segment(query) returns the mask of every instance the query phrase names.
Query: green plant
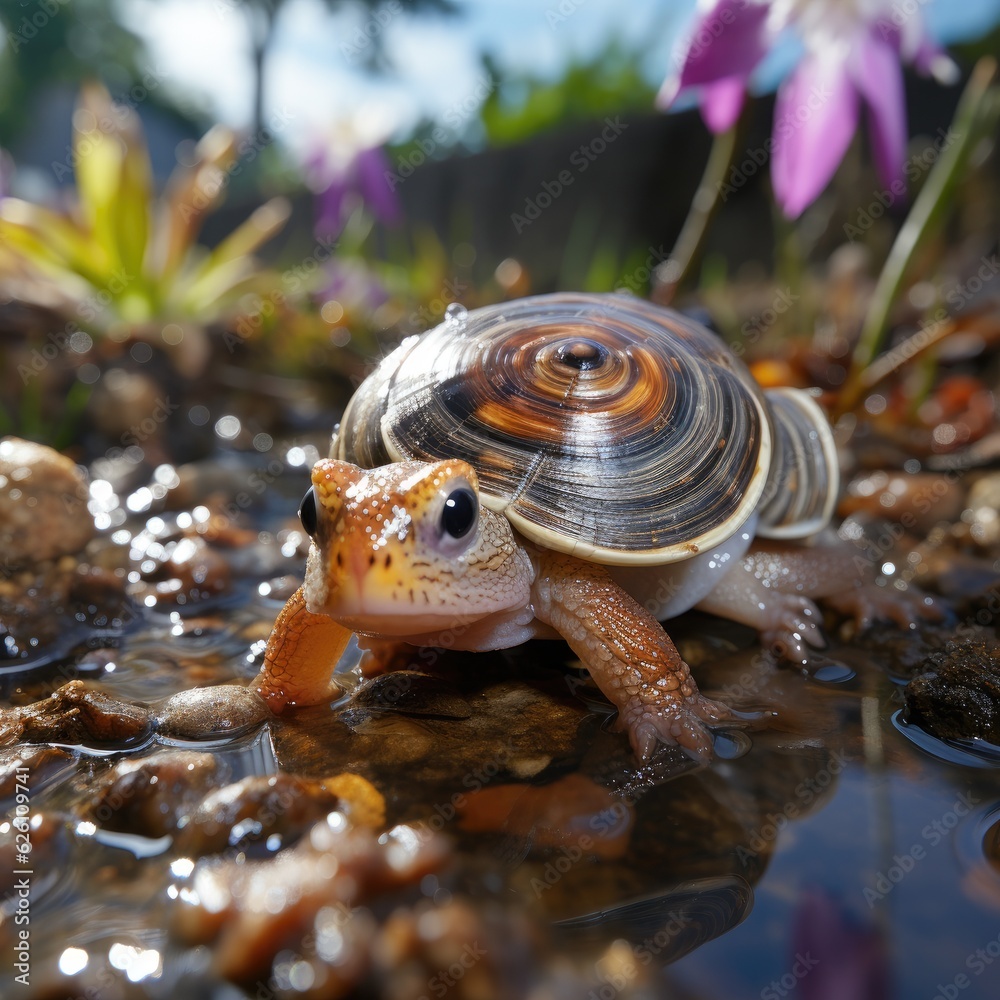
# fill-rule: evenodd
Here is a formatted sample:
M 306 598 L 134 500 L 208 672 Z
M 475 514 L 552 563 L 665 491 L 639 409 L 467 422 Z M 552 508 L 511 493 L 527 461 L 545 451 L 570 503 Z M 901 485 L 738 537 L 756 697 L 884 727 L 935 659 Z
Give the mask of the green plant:
M 213 127 L 197 145 L 192 165 L 177 167 L 159 198 L 154 189 L 148 149 L 135 110 L 115 104 L 103 86 L 94 83 L 84 87 L 74 119 L 72 159 L 77 185 L 77 203 L 66 213 L 11 197 L 0 200 L 0 274 L 19 282 L 16 288 L 27 301 L 48 285 L 73 319 L 98 336 L 124 326 L 131 335 L 143 335 L 143 324 L 193 321 L 201 325 L 224 318 L 244 292 L 265 289 L 271 279 L 250 255 L 284 225 L 290 211 L 287 202 L 279 197 L 266 203 L 212 250 L 196 244 L 205 217 L 223 199 L 230 176 L 238 170 L 236 137 L 228 129 Z

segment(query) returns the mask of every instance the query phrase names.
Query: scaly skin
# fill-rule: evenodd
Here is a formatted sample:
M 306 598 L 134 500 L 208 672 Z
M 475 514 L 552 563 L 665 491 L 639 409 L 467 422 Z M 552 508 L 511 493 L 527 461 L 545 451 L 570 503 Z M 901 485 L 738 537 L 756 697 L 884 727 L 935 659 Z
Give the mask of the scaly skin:
M 527 546 L 504 517 L 480 505 L 474 526 L 458 540 L 441 531 L 444 501 L 455 489 L 468 488 L 478 496 L 476 472 L 464 462 L 402 463 L 368 471 L 344 462 L 325 460 L 315 466 L 316 529 L 303 587 L 283 613 L 268 644 L 269 658 L 259 681 L 263 695 L 283 704 L 295 673 L 294 699 L 299 705 L 329 697 L 323 669 L 306 661 L 325 640 L 307 641 L 298 624 L 338 623 L 331 635 L 337 648 L 320 656 L 327 672 L 345 629 L 380 638 L 465 649 L 500 649 L 553 631 L 564 636 L 606 696 L 614 703 L 638 757 L 647 759 L 658 741 L 679 744 L 701 760 L 711 757 L 711 739 L 702 722 L 724 718 L 726 710 L 704 698 L 662 626 L 597 564 Z M 265 676 L 277 665 L 282 669 L 278 677 Z
M 699 759 L 711 759 L 713 742 L 701 721 L 719 721 L 729 716 L 728 710 L 701 695 L 688 667 L 659 623 L 609 576 L 602 566 L 559 553 L 541 551 L 536 558 L 537 574 L 532 586 L 533 608 L 537 618 L 557 629 L 587 668 L 603 693 L 619 710 L 619 724 L 626 729 L 636 755 L 644 761 L 650 757 L 658 740 L 681 745 Z
M 350 640 L 352 633 L 324 615 L 314 615 L 307 610 L 303 590 L 300 586 L 288 600 L 279 614 L 266 646 L 262 668 L 252 685 L 274 713 L 279 714 L 286 706 L 307 705 L 339 696 L 341 689 L 331 676 L 332 670 Z
M 890 620 L 902 628 L 912 628 L 918 619 L 941 620 L 942 608 L 932 599 L 915 588 L 905 593 L 876 586 L 870 566 L 859 565 L 849 545 L 797 545 L 772 541 L 756 544 L 722 579 L 709 596 L 697 605 L 699 609 L 757 628 L 763 644 L 777 650 L 783 659 L 802 668 L 809 663 L 809 649 L 826 646 L 821 630 L 822 616 L 814 601 L 818 599 L 842 613 L 853 616 L 859 628 L 866 628 L 876 617 Z
M 535 637 L 562 635 L 612 703 L 639 759 L 647 759 L 658 741 L 679 744 L 700 760 L 711 757 L 711 740 L 705 724 L 727 718 L 727 709 L 703 697 L 669 637 L 652 614 L 612 579 L 604 566 L 525 543 L 502 515 L 480 506 L 473 526 L 460 538 L 444 537 L 441 518 L 445 500 L 458 487 L 479 495 L 476 474 L 465 462 L 401 463 L 367 471 L 345 462 L 325 460 L 313 469 L 316 524 L 304 585 L 287 603 L 269 640 L 257 689 L 276 711 L 288 704 L 314 704 L 332 697 L 330 670 L 354 631 L 360 634 L 366 674 L 387 667 L 401 643 L 475 650 L 505 648 Z M 809 646 L 822 646 L 821 618 L 813 599 L 820 598 L 865 623 L 876 614 L 906 626 L 920 617 L 940 617 L 940 608 L 922 594 L 905 595 L 880 589 L 858 568 L 849 548 L 756 543 L 697 607 L 755 627 L 765 643 L 779 645 L 785 658 L 800 665 L 807 663 Z

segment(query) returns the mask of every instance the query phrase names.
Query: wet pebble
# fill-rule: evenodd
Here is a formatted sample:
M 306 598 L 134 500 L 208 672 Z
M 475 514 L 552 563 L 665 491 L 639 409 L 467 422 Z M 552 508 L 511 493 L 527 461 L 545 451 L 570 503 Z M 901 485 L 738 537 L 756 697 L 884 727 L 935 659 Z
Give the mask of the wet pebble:
M 227 769 L 214 754 L 185 751 L 161 751 L 140 759 L 128 759 L 118 762 L 89 794 L 79 814 L 104 829 L 132 833 L 153 839 L 172 834 L 182 818 L 195 810 L 202 798 L 225 778 Z
M 267 856 L 296 842 L 309 827 L 338 807 L 339 799 L 323 782 L 281 773 L 273 776 L 251 776 L 207 794 L 191 814 L 182 820 L 176 842 L 178 852 L 192 857 L 220 853 L 232 847 L 247 855 Z
M 908 531 L 924 534 L 940 521 L 951 521 L 958 517 L 964 507 L 965 489 L 961 482 L 948 480 L 938 473 L 928 472 L 907 473 L 901 470 L 877 470 L 857 476 L 846 485 L 845 494 L 838 507 L 838 513 L 844 517 L 862 513 L 877 517 L 888 518 L 905 526 Z
M 967 504 L 967 513 L 963 515 L 963 520 L 968 517 L 970 535 L 976 543 L 985 547 L 994 545 L 1000 541 L 1000 473 L 991 473 L 975 482 L 969 492 Z
M 0 441 L 0 550 L 10 566 L 24 566 L 79 552 L 94 535 L 95 525 L 87 508 L 88 490 L 82 473 L 72 461 L 49 447 L 10 436 Z
M 266 705 L 256 692 L 243 685 L 225 684 L 182 691 L 168 699 L 155 714 L 156 729 L 162 736 L 179 740 L 204 741 L 237 736 L 256 728 L 272 716 Z
M 421 996 L 432 982 L 444 989 L 453 986 L 449 991 L 455 999 L 497 996 L 500 978 L 497 962 L 503 950 L 487 946 L 490 935 L 481 914 L 465 900 L 453 899 L 437 906 L 426 900 L 413 907 L 397 909 L 389 918 L 373 949 L 377 967 L 383 979 L 393 981 L 395 985 L 392 995 Z
M 231 575 L 229 564 L 223 555 L 215 551 L 201 537 L 183 537 L 175 541 L 170 541 L 157 548 L 157 557 L 153 558 L 148 551 L 140 563 L 143 580 L 131 589 L 136 600 L 153 600 L 160 604 L 176 603 L 182 605 L 207 598 L 224 592 L 230 587 Z
M 904 690 L 906 720 L 943 739 L 979 739 L 1000 746 L 1000 643 L 996 639 L 978 637 L 962 643 L 955 643 L 942 653 L 933 655 L 927 663 L 930 671 L 912 679 Z
M 27 743 L 59 743 L 88 746 L 129 745 L 143 740 L 151 731 L 149 712 L 144 706 L 116 699 L 75 679 L 58 688 L 49 698 L 21 707 L 0 709 L 0 746 L 8 746 L 19 741 Z
M 295 951 L 307 966 L 300 973 L 308 977 L 309 996 L 341 996 L 366 974 L 375 926 L 366 912 L 357 910 L 382 891 L 419 884 L 422 878 L 441 867 L 449 854 L 444 841 L 403 825 L 381 835 L 352 827 L 338 812 L 315 825 L 298 845 L 267 861 L 236 861 L 230 858 L 200 860 L 177 893 L 171 928 L 175 938 L 189 945 L 215 943 L 213 963 L 217 972 L 226 979 L 247 986 L 287 975 L 290 970 L 279 969 L 281 952 Z M 313 984 L 323 987 L 317 994 L 312 991 Z

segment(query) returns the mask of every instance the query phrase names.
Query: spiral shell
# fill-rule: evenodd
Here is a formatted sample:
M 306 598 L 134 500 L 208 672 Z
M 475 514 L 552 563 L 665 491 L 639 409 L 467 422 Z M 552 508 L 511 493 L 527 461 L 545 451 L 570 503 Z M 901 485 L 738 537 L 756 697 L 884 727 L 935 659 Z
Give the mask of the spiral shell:
M 687 558 L 733 535 L 756 508 L 771 468 L 773 432 L 765 398 L 747 371 L 716 336 L 682 315 L 624 295 L 560 294 L 534 297 L 479 309 L 402 343 L 360 387 L 345 413 L 333 455 L 368 468 L 399 460 L 461 458 L 477 469 L 483 503 L 504 514 L 524 536 L 547 547 L 608 564 L 659 564 Z

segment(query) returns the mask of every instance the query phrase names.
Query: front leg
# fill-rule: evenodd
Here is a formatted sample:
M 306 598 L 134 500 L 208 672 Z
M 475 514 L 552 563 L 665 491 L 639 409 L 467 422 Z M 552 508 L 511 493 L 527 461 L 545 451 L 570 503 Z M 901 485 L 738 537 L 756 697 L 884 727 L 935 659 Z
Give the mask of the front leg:
M 352 633 L 325 615 L 312 614 L 307 608 L 303 588 L 299 587 L 282 608 L 268 639 L 261 670 L 251 685 L 275 713 L 280 713 L 286 706 L 311 705 L 338 697 L 342 690 L 332 676 L 333 669 L 349 643 Z
M 821 630 L 821 615 L 814 601 L 822 600 L 841 612 L 852 614 L 863 628 L 875 617 L 884 617 L 902 626 L 912 626 L 918 617 L 940 618 L 940 607 L 914 587 L 910 592 L 900 592 L 876 586 L 870 569 L 848 545 L 804 545 L 757 542 L 696 608 L 757 628 L 763 644 L 775 649 L 780 657 L 799 666 L 808 665 L 810 648 L 825 646 Z
M 535 617 L 560 633 L 588 669 L 599 688 L 619 710 L 621 725 L 627 730 L 633 750 L 641 760 L 649 759 L 658 740 L 678 744 L 698 759 L 709 760 L 713 752 L 711 737 L 703 723 L 728 719 L 729 710 L 701 695 L 688 667 L 657 620 L 614 581 L 603 567 L 566 555 L 544 551 L 535 556 L 536 576 L 531 590 Z

